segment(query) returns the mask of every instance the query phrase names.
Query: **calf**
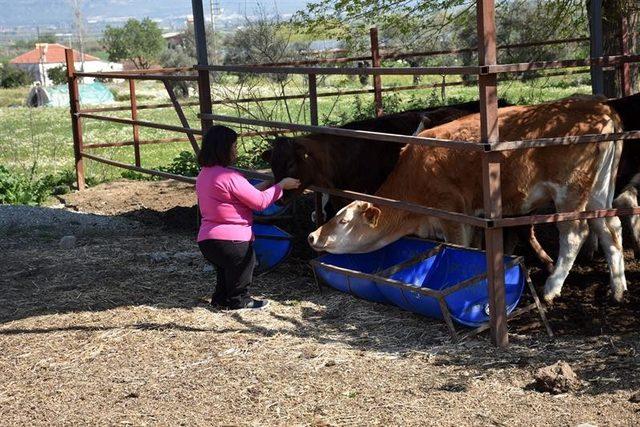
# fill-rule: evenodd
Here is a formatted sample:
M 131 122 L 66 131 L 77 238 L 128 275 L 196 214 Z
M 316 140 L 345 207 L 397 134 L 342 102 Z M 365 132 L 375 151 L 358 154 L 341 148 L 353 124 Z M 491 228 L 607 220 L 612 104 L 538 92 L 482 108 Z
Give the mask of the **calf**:
M 615 175 L 622 146 L 620 141 L 507 151 L 502 154 L 502 185 L 503 215 L 508 216 L 524 215 L 553 203 L 558 212 L 604 209 L 611 207 L 613 196 Z M 432 207 L 476 216 L 483 214 L 482 162 L 480 153 L 457 150 L 410 145 L 403 149 L 396 167 L 376 194 L 382 197 L 404 200 Z M 469 246 L 474 232 L 470 226 L 364 202 L 353 202 L 338 213 L 335 218 L 309 235 L 309 243 L 315 250 L 336 253 L 361 253 L 376 250 L 406 235 L 414 234 L 426 238 L 441 237 L 448 242 Z M 610 106 L 598 100 L 568 99 L 557 102 L 533 106 L 506 107 L 499 110 L 500 139 L 504 141 L 615 132 L 621 129 L 621 119 Z M 558 223 L 560 248 L 558 260 L 545 286 L 545 299 L 549 302 L 558 296 L 588 231 L 587 223 L 584 219 Z M 619 301 L 627 287 L 621 250 L 622 238 L 619 218 L 592 219 L 589 224 L 599 237 L 610 267 L 610 280 L 614 298 Z M 457 140 L 480 141 L 479 115 L 475 114 L 423 132 L 419 136 Z

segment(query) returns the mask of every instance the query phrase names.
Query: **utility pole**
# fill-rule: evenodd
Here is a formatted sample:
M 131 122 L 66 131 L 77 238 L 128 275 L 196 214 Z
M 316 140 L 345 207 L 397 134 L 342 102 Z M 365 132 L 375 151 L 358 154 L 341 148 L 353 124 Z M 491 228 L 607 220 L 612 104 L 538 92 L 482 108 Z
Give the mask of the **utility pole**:
M 216 15 L 220 15 L 220 5 L 218 0 L 210 0 L 210 8 L 211 30 L 211 50 L 212 64 L 215 64 L 216 60 L 216 38 L 215 29 Z
M 73 9 L 76 34 L 78 41 L 80 56 L 81 65 L 80 70 L 81 72 L 84 71 L 84 64 L 85 60 L 84 49 L 84 37 L 83 18 L 81 9 L 83 0 L 70 0 L 71 5 Z

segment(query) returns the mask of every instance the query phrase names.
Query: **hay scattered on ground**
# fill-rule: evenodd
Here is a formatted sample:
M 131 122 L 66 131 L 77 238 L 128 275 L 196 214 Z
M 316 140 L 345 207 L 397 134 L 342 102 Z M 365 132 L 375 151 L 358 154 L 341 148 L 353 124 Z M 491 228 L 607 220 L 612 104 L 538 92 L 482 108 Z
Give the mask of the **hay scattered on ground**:
M 113 233 L 79 237 L 75 249 L 61 250 L 56 236 L 34 234 L 28 231 L 1 238 L 3 267 L 0 285 L 0 421 L 4 425 L 28 424 L 295 425 L 525 425 L 559 424 L 634 425 L 640 422 L 638 406 L 629 399 L 640 387 L 637 316 L 616 330 L 588 336 L 570 311 L 549 311 L 554 326 L 563 332 L 555 341 L 547 338 L 531 316 L 512 326 L 512 345 L 506 353 L 491 348 L 486 336 L 457 345 L 450 344 L 445 325 L 384 305 L 367 302 L 330 290 L 318 290 L 304 262 L 290 262 L 254 283 L 254 292 L 273 301 L 268 311 L 239 313 L 211 311 L 207 303 L 214 279 L 199 258 L 177 256 L 154 262 L 148 254 L 163 252 L 170 254 L 194 252 L 195 248 L 191 232 L 169 233 L 154 226 L 144 226 L 144 234 Z M 563 359 L 579 373 L 584 387 L 555 397 L 528 389 L 537 370 Z M 599 301 L 580 300 L 579 284 L 574 283 L 566 298 L 591 305 Z M 607 305 L 602 312 L 615 318 L 616 308 Z M 629 287 L 635 296 L 636 272 L 632 272 Z

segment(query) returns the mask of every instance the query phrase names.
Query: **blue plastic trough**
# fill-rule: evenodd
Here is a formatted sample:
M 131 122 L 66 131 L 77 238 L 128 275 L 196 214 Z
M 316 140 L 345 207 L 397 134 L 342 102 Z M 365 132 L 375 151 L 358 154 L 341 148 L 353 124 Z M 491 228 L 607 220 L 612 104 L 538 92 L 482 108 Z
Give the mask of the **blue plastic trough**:
M 456 247 L 437 243 L 413 238 L 404 238 L 378 250 L 365 254 L 324 255 L 311 262 L 317 277 L 331 287 L 371 301 L 388 303 L 428 317 L 444 318 L 437 298 L 376 281 L 366 275 L 384 277 L 412 287 L 442 292 L 452 318 L 458 323 L 473 327 L 480 326 L 489 320 L 487 279 L 480 279 L 468 286 L 455 289 L 447 296 L 447 289 L 459 283 L 486 272 L 486 257 L 484 251 Z M 505 257 L 505 276 L 507 312 L 511 313 L 517 306 L 524 288 L 526 277 L 522 264 L 517 262 L 516 257 Z
M 275 226 L 266 224 L 260 224 L 254 223 L 253 228 L 255 237 L 254 248 L 258 263 L 256 269 L 256 273 L 261 274 L 265 273 L 273 269 L 283 262 L 289 254 L 292 248 L 292 236 Z
M 274 204 L 262 211 L 254 211 L 254 216 L 259 217 L 262 219 L 267 219 L 277 217 L 281 215 L 287 211 L 289 207 L 288 205 L 282 206 Z M 256 186 L 264 181 L 257 179 L 249 179 L 250 184 Z

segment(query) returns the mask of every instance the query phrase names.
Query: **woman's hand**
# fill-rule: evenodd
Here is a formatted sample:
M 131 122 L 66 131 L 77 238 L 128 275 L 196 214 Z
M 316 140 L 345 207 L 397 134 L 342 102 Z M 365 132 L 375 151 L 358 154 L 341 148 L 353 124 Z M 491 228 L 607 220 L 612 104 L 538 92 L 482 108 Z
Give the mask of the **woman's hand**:
M 277 184 L 284 190 L 291 190 L 299 188 L 301 184 L 299 180 L 294 178 L 288 177 L 283 179 Z

